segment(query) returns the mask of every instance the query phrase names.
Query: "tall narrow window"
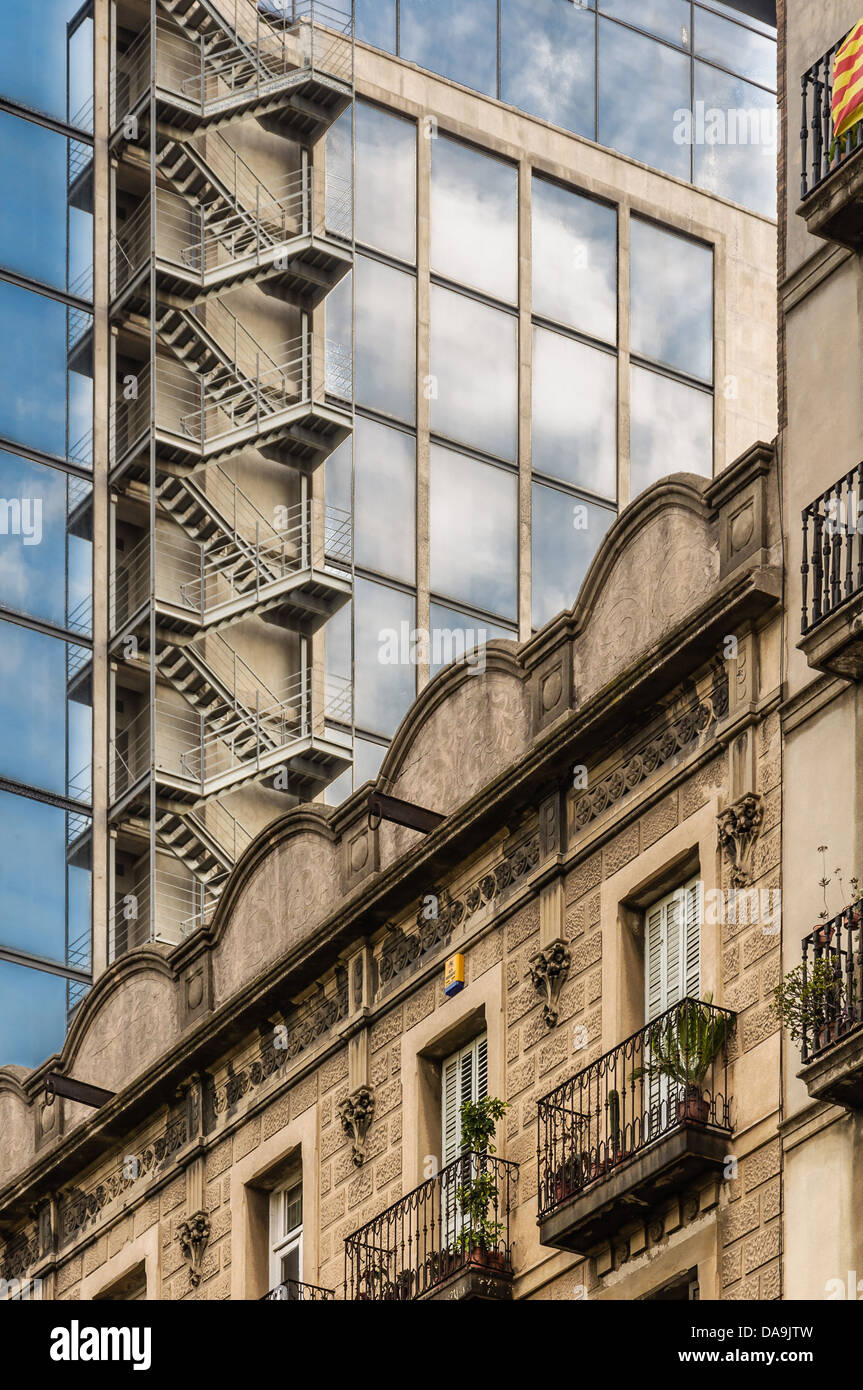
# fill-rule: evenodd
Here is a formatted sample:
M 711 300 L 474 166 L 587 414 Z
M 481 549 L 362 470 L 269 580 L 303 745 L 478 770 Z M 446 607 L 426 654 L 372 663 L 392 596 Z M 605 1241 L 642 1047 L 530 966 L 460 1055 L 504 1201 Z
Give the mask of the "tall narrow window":
M 701 921 L 701 880 L 694 879 L 650 907 L 646 916 L 645 949 L 645 1016 L 648 1023 L 686 997 L 698 998 L 700 991 Z
M 296 1301 L 300 1299 L 300 1285 L 302 1269 L 302 1239 L 303 1219 L 302 1178 L 297 1170 L 288 1181 L 273 1192 L 270 1199 L 270 1289 L 283 1288 L 285 1300 Z
M 488 1048 L 487 1035 L 483 1034 L 445 1060 L 442 1067 L 442 1156 L 444 1165 L 457 1158 L 461 1150 L 461 1108 L 465 1102 L 477 1102 L 488 1095 Z

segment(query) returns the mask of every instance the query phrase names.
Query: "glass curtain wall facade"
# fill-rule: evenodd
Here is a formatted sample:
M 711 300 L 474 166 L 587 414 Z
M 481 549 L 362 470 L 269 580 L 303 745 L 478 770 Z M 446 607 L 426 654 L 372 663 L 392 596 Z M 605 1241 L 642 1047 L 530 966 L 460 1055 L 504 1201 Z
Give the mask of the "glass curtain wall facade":
M 690 2 L 686 0 L 469 0 L 357 0 L 357 38 L 507 104 L 767 215 L 775 216 L 776 5 L 760 0 Z M 723 120 L 729 112 L 738 112 L 731 131 Z M 759 147 L 760 159 L 750 159 L 752 143 Z
M 93 303 L 93 6 L 76 0 L 47 0 L 37 9 L 9 4 L 0 11 L 0 175 L 4 211 L 0 220 L 0 582 L 0 659 L 4 672 L 0 731 L 0 1059 L 33 1067 L 61 1046 L 69 1018 L 89 986 L 92 963 L 92 629 Z
M 428 186 L 420 191 L 428 216 L 429 327 L 418 339 L 417 206 L 418 153 L 428 134 L 417 122 L 358 99 L 353 109 L 356 201 L 355 321 L 353 326 L 356 431 L 326 465 L 327 499 L 348 509 L 353 476 L 356 580 L 354 600 L 326 629 L 326 660 L 330 675 L 356 681 L 355 774 L 342 776 L 327 792 L 333 803 L 377 773 L 389 740 L 417 692 L 424 664 L 430 673 L 491 639 L 526 637 L 522 596 L 530 586 L 529 632 L 572 604 L 598 546 L 621 507 L 659 478 L 679 470 L 712 476 L 714 465 L 714 247 L 642 216 L 629 219 L 629 252 L 621 253 L 618 207 L 438 131 L 429 142 Z M 335 190 L 350 176 L 351 113 L 344 114 L 328 135 L 327 169 Z M 429 464 L 427 522 L 418 525 L 418 390 L 427 402 Z M 327 300 L 328 335 L 351 349 L 350 285 L 344 281 Z M 622 369 L 629 377 L 628 439 L 623 439 L 617 384 Z M 530 429 L 519 425 L 519 380 L 526 372 L 530 381 Z M 530 274 L 519 276 L 519 225 L 530 227 Z M 519 456 L 528 441 L 530 493 L 520 488 Z M 417 342 L 428 357 L 429 373 L 418 383 Z M 417 556 L 427 549 L 427 579 L 417 580 Z M 417 629 L 417 612 L 430 613 L 427 634 Z M 518 330 L 524 312 L 529 313 L 529 344 Z M 619 350 L 619 323 L 626 323 L 626 352 Z M 529 540 L 520 563 L 519 536 Z

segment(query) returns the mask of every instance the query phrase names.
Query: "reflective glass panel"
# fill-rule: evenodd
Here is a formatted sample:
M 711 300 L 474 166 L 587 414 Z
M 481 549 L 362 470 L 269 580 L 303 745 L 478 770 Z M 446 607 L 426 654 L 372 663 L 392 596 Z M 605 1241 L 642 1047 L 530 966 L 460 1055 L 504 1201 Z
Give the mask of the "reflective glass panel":
M 501 0 L 501 99 L 539 118 L 592 139 L 595 133 L 595 16 L 587 6 L 573 4 L 571 0 Z
M 713 254 L 710 248 L 634 217 L 631 223 L 631 346 L 633 352 L 709 382 L 713 375 Z
M 355 586 L 355 696 L 357 725 L 366 730 L 386 736 L 392 736 L 415 696 L 416 686 L 416 651 L 412 638 L 415 628 L 415 600 L 411 596 L 358 577 Z
M 430 495 L 430 586 L 433 591 L 506 618 L 517 618 L 517 518 L 518 498 L 517 475 L 432 444 Z
M 0 604 L 85 635 L 90 633 L 92 603 L 91 486 L 57 469 L 46 467 L 0 451 Z M 68 550 L 68 592 L 67 587 L 67 546 Z
M 598 63 L 599 71 L 599 142 L 649 165 L 686 180 L 690 178 L 690 147 L 679 139 L 680 115 L 676 121 L 674 114 L 690 110 L 690 60 L 688 56 L 613 22 L 599 17 Z
M 531 595 L 532 626 L 537 629 L 563 610 L 572 607 L 591 561 L 603 537 L 616 518 L 613 511 L 575 498 L 556 489 L 535 483 L 532 488 L 531 546 L 532 554 Z
M 67 675 L 67 648 L 71 664 L 82 650 L 55 638 L 9 622 L 0 622 L 0 664 L 5 676 L 0 697 L 0 773 L 13 780 L 65 795 L 67 789 L 66 756 L 67 738 L 70 783 L 75 782 L 75 795 L 83 795 L 79 780 L 91 763 L 91 706 L 72 700 L 66 705 Z M 64 710 L 68 718 L 68 735 L 64 738 Z
M 396 0 L 356 0 L 355 26 L 357 39 L 391 53 L 395 53 L 396 43 Z
M 436 285 L 431 286 L 431 430 L 506 460 L 517 459 L 517 318 Z
M 610 342 L 617 342 L 617 210 L 540 178 L 534 178 L 532 189 L 532 306 L 533 313 Z
M 358 787 L 369 781 L 375 780 L 387 750 L 385 746 L 358 737 L 355 742 L 354 785 Z
M 0 435 L 60 457 L 68 456 L 84 462 L 92 435 L 92 371 L 86 333 L 92 322 L 90 315 L 80 316 L 69 310 L 68 325 L 66 306 L 50 298 L 0 281 L 0 321 L 5 329 L 0 337 Z M 69 371 L 67 399 L 67 330 L 81 351 L 71 359 L 80 370 Z
M 614 499 L 617 493 L 617 357 L 540 327 L 533 330 L 532 405 L 532 465 L 535 470 L 580 486 L 595 494 Z
M 416 283 L 414 277 L 360 255 L 356 262 L 355 342 L 356 346 L 356 402 L 411 423 L 415 420 L 416 369 Z
M 703 111 L 703 126 L 697 118 L 693 127 L 696 184 L 766 216 L 776 217 L 776 98 L 770 93 L 700 62 L 695 62 L 696 115 Z
M 704 6 L 733 20 L 740 20 L 764 34 L 775 39 L 776 35 L 776 0 L 736 0 L 736 3 L 724 3 L 724 0 L 704 0 Z
M 30 121 L 0 112 L 0 178 L 4 192 L 0 231 L 0 265 L 46 284 L 87 296 L 92 287 L 92 219 L 89 193 L 84 188 L 76 204 L 69 205 L 69 262 L 67 279 L 67 157 L 71 151 L 82 163 L 83 178 L 92 165 L 89 148 Z
M 0 945 L 62 963 L 66 961 L 66 888 L 68 875 L 69 901 L 69 945 L 89 936 L 90 872 L 88 854 L 83 863 L 66 863 L 67 813 L 55 806 L 0 791 L 0 900 L 4 906 L 0 927 Z M 88 821 L 72 818 L 68 824 L 69 839 L 90 825 Z M 89 949 L 84 954 L 89 962 Z
M 440 137 L 432 143 L 431 209 L 431 270 L 445 278 L 463 284 L 497 299 L 514 303 L 518 293 L 518 174 L 516 167 L 481 153 L 450 139 Z
M 628 23 L 684 48 L 689 47 L 691 40 L 691 9 L 689 0 L 599 0 L 599 7 L 602 12 Z
M 678 472 L 685 472 L 713 476 L 713 398 L 711 394 L 688 386 L 654 372 L 633 366 L 631 374 L 630 501 L 659 478 Z
M 0 7 L 0 93 L 20 103 L 86 129 L 92 129 L 93 49 L 93 25 L 89 17 L 67 38 L 67 24 L 81 8 L 81 0 L 41 0 L 37 11 L 28 5 L 5 3 Z
M 777 71 L 777 52 L 775 40 L 731 22 L 696 6 L 695 13 L 695 51 L 698 56 L 735 72 L 751 81 L 775 90 Z
M 400 0 L 399 31 L 400 54 L 403 58 L 489 96 L 497 96 L 497 0 Z
M 33 1070 L 62 1047 L 66 1030 L 66 982 L 62 977 L 0 960 L 0 1057 L 3 1065 L 19 1065 Z
M 484 660 L 482 649 L 486 642 L 499 638 L 517 640 L 517 630 L 504 628 L 483 618 L 477 618 L 433 602 L 430 606 L 430 642 L 429 647 L 430 673 L 433 677 L 443 667 L 454 661 L 477 667 L 481 666 Z
M 408 583 L 414 582 L 415 566 L 416 445 L 412 436 L 357 416 L 354 434 L 356 469 L 354 484 L 355 521 L 354 532 L 355 564 L 361 568 L 371 569 Z M 327 504 L 350 512 L 350 441 L 346 441 L 326 462 Z
M 416 251 L 416 127 L 413 122 L 390 114 L 372 106 L 360 102 L 355 105 L 356 135 L 356 232 L 357 240 L 404 261 L 414 262 Z

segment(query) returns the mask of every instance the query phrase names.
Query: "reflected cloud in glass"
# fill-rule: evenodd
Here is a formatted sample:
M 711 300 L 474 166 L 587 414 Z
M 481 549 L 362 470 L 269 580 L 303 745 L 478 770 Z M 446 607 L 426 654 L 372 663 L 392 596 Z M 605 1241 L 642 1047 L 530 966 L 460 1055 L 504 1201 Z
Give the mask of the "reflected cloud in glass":
M 413 597 L 358 576 L 355 585 L 355 705 L 357 726 L 386 737 L 392 735 L 415 697 L 416 689 L 415 653 L 409 639 L 415 628 L 415 601 Z
M 591 139 L 595 136 L 595 17 L 592 10 L 569 0 L 501 0 L 501 99 L 539 118 Z
M 0 773 L 13 780 L 60 794 L 66 794 L 65 750 L 68 743 L 69 773 L 74 777 L 91 762 L 91 711 L 89 706 L 70 701 L 66 707 L 66 642 L 6 621 L 0 623 L 0 662 L 4 675 L 0 705 Z M 67 708 L 68 732 L 64 739 L 63 726 L 63 708 Z
M 676 45 L 686 48 L 691 45 L 691 9 L 689 0 L 599 0 L 600 11 L 664 39 Z
M 599 94 L 599 142 L 649 165 L 685 180 L 690 179 L 691 147 L 675 141 L 675 112 L 690 107 L 690 61 L 687 55 L 600 17 L 598 42 Z
M 396 43 L 396 0 L 356 0 L 356 13 L 355 17 L 356 37 L 360 41 L 368 43 L 389 53 L 395 53 Z
M 411 121 L 395 116 L 359 101 L 355 107 L 356 133 L 356 236 L 359 241 L 404 261 L 414 263 L 416 252 L 416 125 Z
M 356 464 L 354 487 L 355 514 L 354 537 L 355 564 L 361 568 L 371 569 L 407 583 L 413 583 L 415 578 L 416 445 L 413 436 L 357 416 L 354 433 Z M 350 512 L 350 443 L 349 439 L 326 461 L 327 503 Z
M 631 378 L 630 501 L 659 478 L 678 472 L 685 472 L 713 476 L 713 396 L 708 393 L 633 365 Z
M 533 331 L 532 398 L 531 428 L 533 469 L 579 486 L 592 493 L 614 500 L 617 494 L 617 357 L 537 326 Z
M 0 338 L 0 381 L 4 382 L 0 400 L 0 433 L 15 441 L 61 457 L 66 455 L 66 307 L 46 296 L 0 281 L 0 317 L 4 330 Z M 69 376 L 69 438 L 72 443 L 92 425 L 92 379 L 73 372 Z
M 769 217 L 776 217 L 776 99 L 772 94 L 700 62 L 695 62 L 695 93 L 704 113 L 704 141 L 695 143 L 695 181 L 697 185 Z M 723 138 L 713 143 L 706 142 L 709 130 L 716 130 Z
M 89 923 L 89 870 L 66 864 L 66 812 L 56 807 L 6 792 L 0 792 L 0 901 L 4 905 L 0 926 L 0 945 L 64 963 L 66 958 L 66 881 L 69 874 L 71 916 L 69 936 L 73 942 L 86 931 Z
M 517 618 L 517 516 L 518 500 L 517 475 L 436 445 L 431 446 L 430 516 L 430 583 L 432 591 L 506 618 Z
M 532 185 L 532 307 L 534 313 L 612 343 L 617 340 L 617 210 L 535 176 Z
M 431 271 L 445 278 L 467 286 L 505 302 L 515 303 L 518 293 L 518 171 L 514 166 L 476 151 L 456 141 L 441 137 L 432 142 L 431 204 Z
M 432 431 L 512 462 L 517 458 L 517 318 L 435 285 L 431 286 L 431 370 L 434 392 L 430 404 Z
M 533 629 L 538 629 L 559 613 L 572 607 L 594 555 L 607 531 L 615 519 L 615 512 L 541 484 L 533 484 L 531 491 L 531 540 L 532 562 L 531 587 L 531 618 Z
M 697 55 L 739 74 L 752 82 L 775 90 L 777 75 L 777 48 L 776 41 L 696 6 L 695 13 L 695 51 Z
M 631 347 L 633 352 L 708 382 L 713 378 L 713 254 L 710 248 L 634 217 L 631 224 Z
M 432 677 L 447 664 L 454 660 L 459 661 L 489 641 L 499 638 L 517 641 L 517 631 L 492 623 L 484 618 L 478 618 L 448 607 L 432 602 L 430 606 L 430 673 Z
M 497 96 L 497 0 L 406 0 L 400 0 L 399 31 L 400 55 L 408 61 L 490 96 Z
M 88 536 L 69 534 L 69 587 L 67 604 L 66 580 L 67 508 L 71 513 L 77 496 L 85 508 L 90 488 L 61 472 L 0 451 L 0 602 L 8 608 L 40 618 L 61 627 L 67 626 L 67 616 L 72 615 L 76 631 L 90 632 L 89 607 L 86 602 L 92 591 L 92 546 Z M 82 524 L 89 531 L 88 520 Z
M 69 207 L 70 258 L 68 287 L 66 258 L 67 170 L 68 138 L 30 121 L 0 112 L 0 185 L 3 189 L 3 213 L 0 219 L 0 264 L 43 283 L 62 289 L 78 285 L 92 262 L 92 216 L 74 206 Z

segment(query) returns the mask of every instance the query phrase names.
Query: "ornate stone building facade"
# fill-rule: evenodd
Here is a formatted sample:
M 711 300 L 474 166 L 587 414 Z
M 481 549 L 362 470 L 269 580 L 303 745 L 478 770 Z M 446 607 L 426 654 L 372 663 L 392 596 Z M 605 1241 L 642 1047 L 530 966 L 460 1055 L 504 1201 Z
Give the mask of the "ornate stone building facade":
M 177 947 L 153 944 L 129 953 L 99 980 L 78 1011 L 61 1057 L 34 1071 L 0 1069 L 0 1126 L 5 1151 L 0 1213 L 4 1278 L 37 1280 L 42 1298 L 251 1299 L 265 1296 L 406 1301 L 417 1298 L 611 1299 L 781 1297 L 780 1036 L 770 1002 L 780 963 L 782 562 L 775 450 L 760 443 L 713 480 L 680 473 L 653 485 L 608 531 L 575 604 L 527 642 L 492 641 L 484 667 L 450 664 L 427 685 L 401 724 L 377 778 L 338 807 L 298 806 L 262 832 L 242 855 L 208 927 Z M 460 1101 L 505 1100 L 495 1150 L 464 1157 L 453 1129 Z M 48 1071 L 106 1088 L 96 1108 L 45 1091 Z M 463 956 L 463 988 L 450 994 L 445 965 Z

